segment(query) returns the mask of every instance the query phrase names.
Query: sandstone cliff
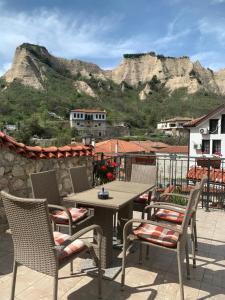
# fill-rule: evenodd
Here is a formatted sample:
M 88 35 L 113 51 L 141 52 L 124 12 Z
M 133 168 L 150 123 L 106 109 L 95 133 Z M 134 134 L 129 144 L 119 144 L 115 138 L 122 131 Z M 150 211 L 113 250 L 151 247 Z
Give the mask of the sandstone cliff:
M 194 93 L 199 90 L 202 89 L 215 93 L 225 95 L 225 69 L 218 72 L 213 72 L 212 70 L 204 68 L 199 62 L 193 62 L 187 57 L 173 58 L 175 57 L 165 57 L 161 55 L 157 55 L 153 52 L 144 54 L 129 54 L 125 55 L 121 63 L 115 69 L 105 71 L 94 64 L 85 62 L 78 60 L 69 60 L 55 57 L 49 54 L 46 48 L 29 44 L 23 44 L 17 48 L 12 66 L 12 68 L 3 76 L 7 82 L 11 82 L 16 79 L 27 85 L 37 89 L 43 89 L 49 68 L 63 76 L 68 76 L 72 78 L 77 77 L 82 78 L 82 83 L 76 82 L 74 86 L 79 90 L 95 98 L 98 92 L 90 89 L 83 80 L 93 78 L 104 81 L 111 80 L 123 87 L 124 83 L 135 88 L 144 84 L 145 88 L 141 90 L 139 96 L 141 100 L 145 100 L 147 96 L 150 92 L 152 80 L 157 80 L 161 87 L 165 86 L 171 91 L 181 88 L 187 88 L 187 93 Z

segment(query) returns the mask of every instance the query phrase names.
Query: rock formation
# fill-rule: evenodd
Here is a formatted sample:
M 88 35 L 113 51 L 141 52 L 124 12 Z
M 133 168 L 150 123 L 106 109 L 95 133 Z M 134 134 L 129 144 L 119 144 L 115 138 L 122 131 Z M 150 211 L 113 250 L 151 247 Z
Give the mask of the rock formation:
M 46 48 L 29 44 L 23 44 L 16 49 L 16 51 L 12 67 L 4 76 L 6 82 L 11 82 L 15 80 L 19 80 L 24 84 L 37 89 L 43 89 L 49 68 L 63 76 L 72 78 L 77 77 L 75 85 L 80 91 L 85 93 L 92 97 L 96 97 L 96 93 L 84 80 L 93 78 L 102 81 L 111 80 L 120 85 L 122 90 L 125 89 L 125 84 L 136 88 L 140 84 L 147 84 L 150 88 L 152 79 L 157 79 L 157 82 L 166 87 L 171 91 L 181 88 L 187 88 L 187 93 L 194 93 L 200 89 L 204 89 L 211 92 L 225 95 L 225 69 L 215 72 L 209 69 L 203 68 L 198 61 L 193 63 L 188 57 L 181 57 L 177 58 L 171 57 L 165 57 L 162 55 L 157 55 L 153 52 L 141 54 L 125 54 L 121 63 L 115 69 L 105 71 L 94 64 L 85 62 L 78 60 L 69 60 L 55 57 L 49 54 Z M 140 99 L 144 100 L 147 96 L 150 93 L 144 89 L 139 94 Z

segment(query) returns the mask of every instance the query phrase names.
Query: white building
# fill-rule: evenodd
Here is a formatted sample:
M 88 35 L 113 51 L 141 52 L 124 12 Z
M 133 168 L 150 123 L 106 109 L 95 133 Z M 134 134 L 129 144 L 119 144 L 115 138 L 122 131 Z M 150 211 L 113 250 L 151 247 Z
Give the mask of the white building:
M 70 125 L 71 127 L 75 127 L 82 136 L 89 134 L 90 134 L 94 137 L 104 137 L 106 133 L 106 112 L 105 110 L 91 109 L 75 109 L 70 112 Z
M 165 120 L 163 120 L 157 123 L 157 129 L 164 132 L 167 135 L 179 136 L 183 136 L 188 133 L 186 129 L 182 125 L 192 120 L 192 118 L 182 117 L 176 117 L 171 119 Z
M 203 153 L 207 157 L 211 157 L 214 155 L 225 157 L 225 103 L 212 111 L 208 114 L 202 117 L 187 123 L 183 126 L 188 129 L 189 129 L 190 133 L 189 144 L 189 156 L 202 156 Z

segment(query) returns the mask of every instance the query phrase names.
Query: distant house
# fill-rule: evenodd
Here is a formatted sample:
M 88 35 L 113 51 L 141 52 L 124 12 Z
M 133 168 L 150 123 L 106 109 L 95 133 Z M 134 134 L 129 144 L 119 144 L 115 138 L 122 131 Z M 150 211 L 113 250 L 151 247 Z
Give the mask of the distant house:
M 76 128 L 81 136 L 84 136 L 91 133 L 92 137 L 98 138 L 101 137 L 105 137 L 106 133 L 106 111 L 104 110 L 92 109 L 75 109 L 70 112 L 70 126 Z
M 190 133 L 189 144 L 189 156 L 202 156 L 202 154 L 208 157 L 215 155 L 217 156 L 221 156 L 225 157 L 225 103 L 212 111 L 208 114 L 197 119 L 191 121 L 185 124 L 184 123 L 184 127 L 188 129 Z
M 70 112 L 70 124 L 71 128 L 75 127 L 81 136 L 91 135 L 93 138 L 97 139 L 110 138 L 124 136 L 129 136 L 130 132 L 129 127 L 125 124 L 123 122 L 119 123 L 115 123 L 112 125 L 107 122 L 107 113 L 105 110 L 93 109 L 75 109 Z
M 181 117 L 176 117 L 174 118 L 166 120 L 163 120 L 157 123 L 157 129 L 163 132 L 167 135 L 174 136 L 183 136 L 188 134 L 188 131 L 182 126 L 186 123 L 193 120 L 191 119 L 193 118 Z

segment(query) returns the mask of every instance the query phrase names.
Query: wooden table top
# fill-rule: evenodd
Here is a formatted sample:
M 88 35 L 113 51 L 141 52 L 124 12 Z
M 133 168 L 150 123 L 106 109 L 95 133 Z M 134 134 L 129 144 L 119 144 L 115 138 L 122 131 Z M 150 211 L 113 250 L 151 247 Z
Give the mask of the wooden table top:
M 77 203 L 91 206 L 96 207 L 103 207 L 111 209 L 115 209 L 117 210 L 121 207 L 125 205 L 130 201 L 133 200 L 141 194 L 150 188 L 149 185 L 145 184 L 134 183 L 119 181 L 115 181 L 104 185 L 104 188 L 109 191 L 109 199 L 98 199 L 98 191 L 101 190 L 101 186 L 82 192 L 74 194 L 71 194 L 64 198 L 67 201 L 72 201 Z M 116 188 L 118 190 L 112 190 Z

